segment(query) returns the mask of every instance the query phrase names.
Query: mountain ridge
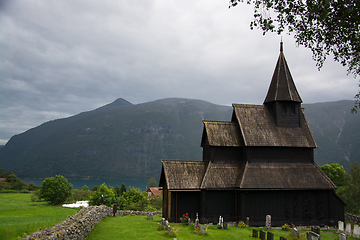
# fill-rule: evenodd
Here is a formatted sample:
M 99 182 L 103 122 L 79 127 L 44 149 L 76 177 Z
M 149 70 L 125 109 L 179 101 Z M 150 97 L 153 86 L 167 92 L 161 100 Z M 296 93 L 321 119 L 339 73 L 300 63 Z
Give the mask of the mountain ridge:
M 181 98 L 168 98 L 137 104 L 133 104 L 122 98 L 118 98 L 113 102 L 88 112 L 83 112 L 70 117 L 46 122 L 34 128 L 13 136 L 4 147 L 0 149 L 0 166 L 6 170 L 14 173 L 20 178 L 44 178 L 58 174 L 64 175 L 67 179 L 110 179 L 147 180 L 151 177 L 158 177 L 161 170 L 161 159 L 202 160 L 202 150 L 200 146 L 203 125 L 202 120 L 231 121 L 232 107 L 213 104 L 202 100 Z M 353 101 L 343 101 L 309 104 L 303 104 L 308 122 L 319 147 L 314 154 L 316 162 L 320 165 L 336 162 L 342 164 L 348 170 L 350 162 L 359 161 L 360 151 L 360 144 L 359 140 L 360 130 L 358 126 L 360 115 L 350 113 Z

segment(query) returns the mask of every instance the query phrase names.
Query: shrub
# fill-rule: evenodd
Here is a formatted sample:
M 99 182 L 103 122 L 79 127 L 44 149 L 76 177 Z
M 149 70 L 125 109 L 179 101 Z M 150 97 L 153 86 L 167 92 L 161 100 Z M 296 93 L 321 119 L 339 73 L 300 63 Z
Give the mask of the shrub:
M 110 187 L 108 187 L 104 184 L 102 184 L 93 194 L 90 199 L 89 204 L 90 205 L 92 206 L 105 205 L 109 207 L 112 207 L 113 203 L 116 203 L 116 200 L 115 195 L 112 188 Z
M 285 223 L 282 227 L 282 230 L 286 231 L 290 231 L 291 228 L 289 224 Z
M 31 194 L 30 198 L 32 202 L 39 202 L 41 201 L 40 194 L 40 190 L 38 189 L 34 191 L 31 193 Z
M 180 217 L 181 224 L 182 223 L 183 224 L 187 224 L 188 222 L 188 217 L 189 219 L 188 214 L 189 213 L 185 213 L 185 215 L 184 213 L 182 217 Z
M 40 191 L 40 197 L 46 201 L 47 201 L 55 205 L 64 203 L 67 198 L 71 196 L 71 193 L 73 185 L 70 182 L 69 184 L 66 178 L 60 175 L 56 175 L 55 177 L 47 178 L 42 182 L 42 185 Z

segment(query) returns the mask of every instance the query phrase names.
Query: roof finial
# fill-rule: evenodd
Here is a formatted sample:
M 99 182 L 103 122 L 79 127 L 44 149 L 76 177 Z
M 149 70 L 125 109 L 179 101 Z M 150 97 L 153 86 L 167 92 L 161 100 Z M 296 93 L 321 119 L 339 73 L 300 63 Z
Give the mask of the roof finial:
M 281 36 L 280 49 L 281 53 L 283 50 L 283 45 L 282 38 Z

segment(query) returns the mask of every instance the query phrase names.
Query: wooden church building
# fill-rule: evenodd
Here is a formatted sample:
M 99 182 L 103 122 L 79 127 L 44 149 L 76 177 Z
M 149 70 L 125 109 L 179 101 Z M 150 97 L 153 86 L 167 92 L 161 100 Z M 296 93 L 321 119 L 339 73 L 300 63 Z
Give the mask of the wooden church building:
M 203 121 L 204 126 L 201 144 L 203 151 L 203 161 L 162 160 L 162 168 L 159 185 L 163 190 L 163 217 L 172 222 L 180 222 L 180 217 L 186 213 L 193 217 L 197 212 L 201 223 L 217 222 L 221 215 L 225 221 L 244 221 L 249 216 L 251 226 L 260 226 L 265 224 L 266 215 L 272 215 L 272 226 L 280 226 L 286 223 L 292 223 L 298 225 L 336 225 L 338 220 L 344 221 L 344 203 L 334 192 L 336 186 L 321 170 L 314 161 L 314 150 L 317 146 L 301 106 L 302 101 L 296 88 L 283 53 L 281 42 L 279 56 L 266 98 L 263 105 L 253 105 L 233 104 L 233 111 L 231 121 Z

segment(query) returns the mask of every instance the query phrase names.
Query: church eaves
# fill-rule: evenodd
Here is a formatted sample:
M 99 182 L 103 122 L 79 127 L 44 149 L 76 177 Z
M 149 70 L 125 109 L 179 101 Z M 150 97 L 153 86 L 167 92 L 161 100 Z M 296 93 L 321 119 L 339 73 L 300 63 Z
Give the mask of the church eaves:
M 298 92 L 295 85 L 293 80 L 283 52 L 283 44 L 281 41 L 280 46 L 280 54 L 277 63 L 267 95 L 265 99 L 264 104 L 271 102 L 278 101 L 290 101 L 297 102 L 301 103 L 302 101 Z

